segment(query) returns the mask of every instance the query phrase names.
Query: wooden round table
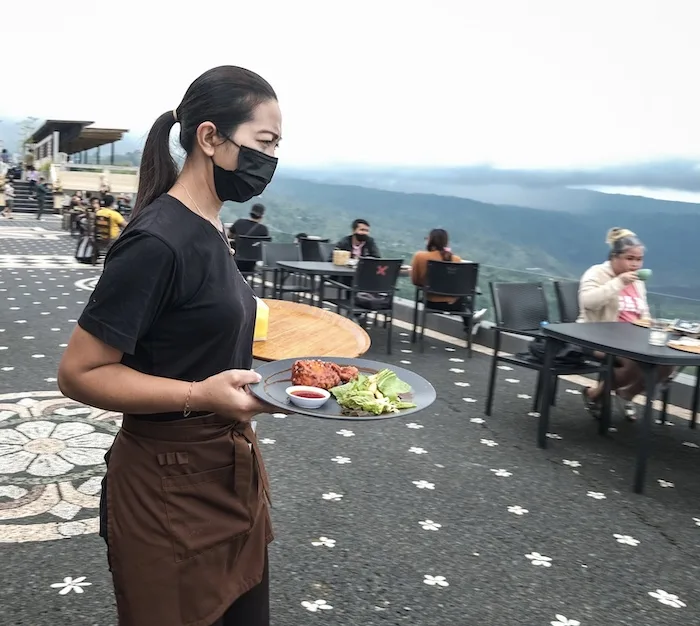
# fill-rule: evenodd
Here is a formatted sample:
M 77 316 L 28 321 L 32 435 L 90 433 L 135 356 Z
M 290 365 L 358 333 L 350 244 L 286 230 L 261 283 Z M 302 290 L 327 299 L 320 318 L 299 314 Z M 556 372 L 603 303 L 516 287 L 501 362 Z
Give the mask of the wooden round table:
M 294 358 L 303 358 L 308 356 L 353 358 L 363 355 L 370 347 L 371 341 L 366 331 L 353 321 L 335 313 L 310 305 L 275 299 L 264 299 L 270 310 L 267 340 L 253 342 L 253 355 L 256 360 L 273 361 Z

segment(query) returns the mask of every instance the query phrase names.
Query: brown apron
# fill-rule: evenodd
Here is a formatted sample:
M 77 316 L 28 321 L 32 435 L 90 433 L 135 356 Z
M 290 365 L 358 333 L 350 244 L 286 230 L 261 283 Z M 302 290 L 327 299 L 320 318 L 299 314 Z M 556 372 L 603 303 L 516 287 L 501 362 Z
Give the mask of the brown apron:
M 107 538 L 110 567 L 112 572 L 120 626 L 211 626 L 235 600 L 260 582 L 263 574 L 266 546 L 273 539 L 268 507 L 269 484 L 255 435 L 249 423 L 235 424 L 215 414 L 163 422 L 146 421 L 126 414 L 109 456 L 106 485 Z

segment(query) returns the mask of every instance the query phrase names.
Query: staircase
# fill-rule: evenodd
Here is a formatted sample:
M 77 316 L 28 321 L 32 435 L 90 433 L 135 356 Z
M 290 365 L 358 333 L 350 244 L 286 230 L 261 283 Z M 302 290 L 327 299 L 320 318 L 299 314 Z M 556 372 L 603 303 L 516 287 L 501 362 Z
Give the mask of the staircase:
M 30 196 L 30 189 L 29 182 L 25 181 L 14 180 L 12 182 L 15 192 L 14 206 L 13 211 L 17 213 L 37 213 L 38 209 L 38 204 L 36 200 Z M 53 197 L 50 193 L 46 195 L 44 203 L 44 214 L 53 213 Z

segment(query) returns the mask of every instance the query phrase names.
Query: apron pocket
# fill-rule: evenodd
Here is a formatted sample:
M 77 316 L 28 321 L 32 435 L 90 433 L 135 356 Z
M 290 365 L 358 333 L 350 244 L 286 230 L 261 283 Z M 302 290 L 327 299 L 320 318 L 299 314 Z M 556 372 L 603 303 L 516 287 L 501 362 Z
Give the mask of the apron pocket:
M 165 496 L 165 504 L 176 561 L 182 561 L 224 543 L 229 542 L 249 532 L 252 526 L 252 521 L 244 494 L 237 492 L 235 469 L 234 465 L 192 474 L 186 474 L 162 478 L 162 484 Z

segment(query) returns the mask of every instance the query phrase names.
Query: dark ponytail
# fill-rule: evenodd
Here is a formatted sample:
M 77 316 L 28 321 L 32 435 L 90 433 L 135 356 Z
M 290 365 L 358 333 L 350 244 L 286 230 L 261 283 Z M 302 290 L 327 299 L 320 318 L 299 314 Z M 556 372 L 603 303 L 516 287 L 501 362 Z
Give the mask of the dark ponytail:
M 219 134 L 229 136 L 242 124 L 253 118 L 255 108 L 264 102 L 278 98 L 268 82 L 252 71 L 237 66 L 219 66 L 204 73 L 191 84 L 177 109 L 163 114 L 156 121 L 150 131 L 143 152 L 139 174 L 139 187 L 132 215 L 136 214 L 173 186 L 178 179 L 178 167 L 170 152 L 170 132 L 176 122 L 180 124 L 179 142 L 188 156 L 195 148 L 197 128 L 204 122 L 208 121 L 214 124 Z
M 144 207 L 150 204 L 174 185 L 178 176 L 178 168 L 170 152 L 170 133 L 176 121 L 174 111 L 169 111 L 158 118 L 152 127 L 148 135 L 143 152 L 139 172 L 139 182 L 136 201 L 132 212 L 134 216 Z
M 426 247 L 428 251 L 440 251 L 442 260 L 448 262 L 452 261 L 453 256 L 448 247 L 448 234 L 446 230 L 442 229 L 432 229 L 429 235 Z

